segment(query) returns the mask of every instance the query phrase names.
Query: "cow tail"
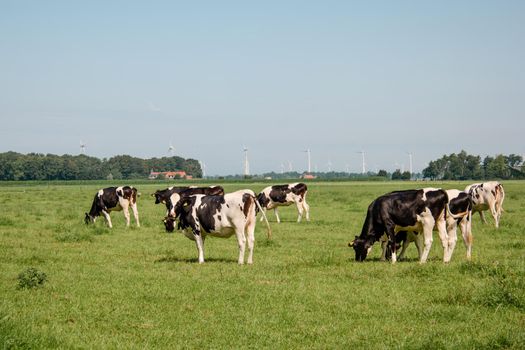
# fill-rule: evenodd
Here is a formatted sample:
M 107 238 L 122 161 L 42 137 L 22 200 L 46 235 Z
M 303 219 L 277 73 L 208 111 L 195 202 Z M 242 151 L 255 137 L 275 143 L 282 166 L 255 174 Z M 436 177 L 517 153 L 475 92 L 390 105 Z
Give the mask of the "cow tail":
M 260 204 L 255 196 L 253 196 L 253 198 L 255 202 L 257 207 L 261 213 L 262 214 L 267 226 L 267 238 L 269 241 L 272 237 L 271 227 L 270 226 L 266 216 Z
M 458 219 L 462 217 L 466 214 L 466 212 L 462 212 L 457 214 L 458 215 L 453 214 L 450 210 L 449 203 L 446 204 L 445 217 L 445 222 L 447 219 L 447 215 L 448 215 L 454 219 Z M 468 207 L 467 210 L 469 212 L 471 211 L 470 207 L 470 203 L 469 205 L 469 209 Z

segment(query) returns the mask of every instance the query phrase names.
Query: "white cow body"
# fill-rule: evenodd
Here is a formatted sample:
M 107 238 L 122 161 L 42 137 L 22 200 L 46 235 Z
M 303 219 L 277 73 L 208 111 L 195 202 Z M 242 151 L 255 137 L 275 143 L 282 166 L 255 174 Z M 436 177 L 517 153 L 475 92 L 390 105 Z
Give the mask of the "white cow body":
M 503 211 L 502 207 L 505 195 L 503 187 L 498 181 L 490 181 L 490 182 L 470 184 L 465 188 L 465 192 L 469 193 L 472 198 L 473 206 L 472 213 L 479 212 L 481 219 L 486 224 L 486 220 L 484 216 L 483 211 L 489 210 L 495 221 L 495 227 L 498 228 L 501 215 Z
M 301 221 L 303 214 L 305 214 L 307 222 L 310 220 L 309 211 L 309 206 L 306 201 L 307 187 L 304 183 L 294 183 L 290 184 L 269 186 L 265 188 L 258 194 L 257 199 L 264 211 L 273 209 L 278 223 L 280 223 L 280 218 L 278 212 L 278 206 L 288 206 L 296 203 L 298 214 L 297 222 Z M 261 222 L 263 219 L 261 216 Z
M 195 241 L 197 246 L 199 263 L 204 263 L 204 241 L 207 236 L 213 236 L 223 238 L 228 238 L 236 234 L 239 247 L 239 253 L 238 264 L 244 264 L 246 242 L 248 246 L 248 256 L 247 260 L 248 264 L 253 264 L 253 252 L 255 239 L 254 234 L 256 222 L 256 210 L 255 195 L 253 191 L 249 190 L 242 190 L 217 196 L 195 195 L 180 198 L 174 210 L 175 218 L 179 220 L 179 227 L 183 230 L 183 234 L 190 239 Z

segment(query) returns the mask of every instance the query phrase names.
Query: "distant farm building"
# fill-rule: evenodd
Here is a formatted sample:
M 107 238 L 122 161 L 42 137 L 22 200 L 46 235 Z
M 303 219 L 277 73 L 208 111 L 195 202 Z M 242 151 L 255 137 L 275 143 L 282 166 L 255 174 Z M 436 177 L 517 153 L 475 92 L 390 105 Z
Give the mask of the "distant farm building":
M 157 179 L 171 179 L 169 180 L 176 179 L 191 179 L 192 177 L 191 175 L 187 175 L 185 171 L 179 170 L 177 171 L 157 172 L 151 171 L 148 177 L 148 178 L 152 180 Z
M 311 174 L 305 173 L 300 177 L 303 179 L 315 179 L 318 177 L 316 176 Z

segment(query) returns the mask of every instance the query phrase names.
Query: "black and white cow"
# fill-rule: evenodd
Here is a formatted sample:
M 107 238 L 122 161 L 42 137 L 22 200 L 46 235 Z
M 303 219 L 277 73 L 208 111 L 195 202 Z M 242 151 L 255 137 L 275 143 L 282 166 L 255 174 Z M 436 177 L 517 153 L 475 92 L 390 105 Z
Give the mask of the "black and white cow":
M 219 186 L 200 187 L 190 186 L 183 187 L 170 187 L 166 189 L 162 190 L 158 190 L 151 195 L 155 197 L 155 204 L 164 203 L 167 209 L 167 216 L 173 204 L 171 200 L 172 195 L 176 194 L 179 196 L 187 196 L 196 194 L 215 195 L 223 195 L 224 191 L 223 187 Z
M 190 187 L 186 189 L 176 192 L 172 193 L 170 197 L 165 201 L 168 216 L 175 216 L 174 208 L 180 199 L 188 196 L 200 194 L 205 195 L 224 195 L 224 191 L 223 187 L 219 186 L 212 186 L 208 187 Z
M 174 216 L 166 217 L 165 222 L 166 230 L 171 233 L 174 229 L 176 221 L 178 221 L 178 228 L 182 230 L 184 235 L 195 242 L 198 250 L 198 263 L 204 263 L 204 241 L 207 235 L 224 238 L 228 238 L 235 234 L 239 245 L 239 253 L 238 264 L 244 264 L 245 246 L 248 242 L 248 264 L 253 264 L 254 235 L 256 220 L 256 208 L 257 204 L 254 192 L 250 190 L 241 190 L 223 195 L 208 196 L 204 195 L 195 195 L 182 197 L 174 207 Z M 268 225 L 268 234 L 270 238 L 271 233 Z
M 451 256 L 453 252 L 457 241 L 457 228 L 459 227 L 462 234 L 464 244 L 466 248 L 466 254 L 467 260 L 471 260 L 473 236 L 472 235 L 471 223 L 472 203 L 471 198 L 468 193 L 454 189 L 446 190 L 448 198 L 446 218 L 447 236 L 448 245 Z M 404 258 L 409 243 L 414 242 L 418 250 L 418 256 L 421 257 L 423 248 L 418 236 L 417 232 L 411 232 L 401 231 L 396 234 L 396 250 L 401 246 L 401 252 L 399 256 L 400 261 Z M 387 252 L 387 237 L 383 234 L 381 241 L 383 250 L 381 260 L 385 260 L 391 252 Z
M 306 201 L 307 187 L 305 183 L 294 183 L 290 184 L 269 186 L 265 188 L 258 194 L 257 199 L 264 211 L 273 209 L 278 223 L 280 223 L 280 219 L 278 213 L 278 206 L 288 206 L 294 203 L 296 204 L 298 212 L 298 217 L 297 222 L 300 222 L 304 213 L 305 213 L 307 222 L 309 219 L 309 206 Z M 260 220 L 263 220 L 262 216 Z
M 490 210 L 491 213 L 495 221 L 495 227 L 498 228 L 500 219 L 503 209 L 502 207 L 505 195 L 503 187 L 498 181 L 491 181 L 490 182 L 470 184 L 465 188 L 465 192 L 469 193 L 472 198 L 473 206 L 472 213 L 479 212 L 482 222 L 486 224 L 486 220 L 482 211 Z
M 426 262 L 432 243 L 432 230 L 436 228 L 442 243 L 444 251 L 444 262 L 450 261 L 451 253 L 447 239 L 445 216 L 448 199 L 447 192 L 441 189 L 426 188 L 417 190 L 409 190 L 392 192 L 379 197 L 369 205 L 365 221 L 360 236 L 356 236 L 354 240 L 348 245 L 353 247 L 355 251 L 355 257 L 356 261 L 362 261 L 366 258 L 369 248 L 386 233 L 392 252 L 392 264 L 397 260 L 396 254 L 395 233 L 401 231 L 415 231 L 423 234 L 424 242 L 424 248 L 420 258 L 421 263 Z
M 85 224 L 94 223 L 98 216 L 103 215 L 109 227 L 112 228 L 112 224 L 110 216 L 110 211 L 119 211 L 123 210 L 126 221 L 126 226 L 130 226 L 130 220 L 129 207 L 132 209 L 137 227 L 140 227 L 137 205 L 137 189 L 130 186 L 123 186 L 119 187 L 110 187 L 99 190 L 95 196 L 89 213 L 85 213 Z

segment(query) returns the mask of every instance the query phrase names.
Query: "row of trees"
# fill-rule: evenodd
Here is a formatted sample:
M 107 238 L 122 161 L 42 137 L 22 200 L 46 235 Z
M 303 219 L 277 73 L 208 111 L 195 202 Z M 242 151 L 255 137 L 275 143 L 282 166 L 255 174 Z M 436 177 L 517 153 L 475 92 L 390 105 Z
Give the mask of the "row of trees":
M 202 171 L 199 162 L 193 159 L 186 159 L 179 157 L 169 157 L 145 159 L 122 155 L 101 159 L 84 155 L 75 156 L 31 153 L 26 155 L 14 152 L 0 153 L 0 180 L 89 180 L 112 179 L 126 179 L 147 178 L 151 170 L 162 171 L 183 170 L 189 175 L 197 178 L 202 177 Z
M 182 170 L 195 178 L 202 178 L 202 170 L 198 161 L 194 159 L 186 159 L 179 157 L 169 157 L 145 159 L 122 155 L 101 159 L 84 155 L 75 156 L 31 153 L 26 155 L 14 152 L 0 153 L 0 180 L 87 180 L 112 179 L 129 179 L 146 178 L 151 171 L 163 171 Z M 487 156 L 482 160 L 480 156 L 469 155 L 464 150 L 457 154 L 445 155 L 439 159 L 430 162 L 428 166 L 422 171 L 422 177 L 434 180 L 459 180 L 508 179 L 525 179 L 525 167 L 522 156 L 513 154 L 507 155 Z M 396 180 L 407 180 L 420 176 L 420 174 L 411 174 L 407 171 L 403 172 L 397 170 L 390 174 L 381 169 L 378 173 L 358 174 L 350 174 L 343 172 L 314 173 L 319 179 L 360 179 L 374 177 Z M 301 174 L 294 172 L 280 174 L 272 172 L 258 177 L 285 178 L 299 178 Z
M 491 179 L 525 179 L 525 166 L 523 163 L 523 158 L 519 155 L 512 154 L 508 155 L 498 155 L 494 157 L 487 156 L 482 160 L 480 156 L 469 155 L 464 150 L 456 154 L 445 155 L 441 158 L 430 162 L 427 168 L 423 169 L 423 176 L 430 179 L 457 180 L 467 180 L 472 179 L 476 180 Z

